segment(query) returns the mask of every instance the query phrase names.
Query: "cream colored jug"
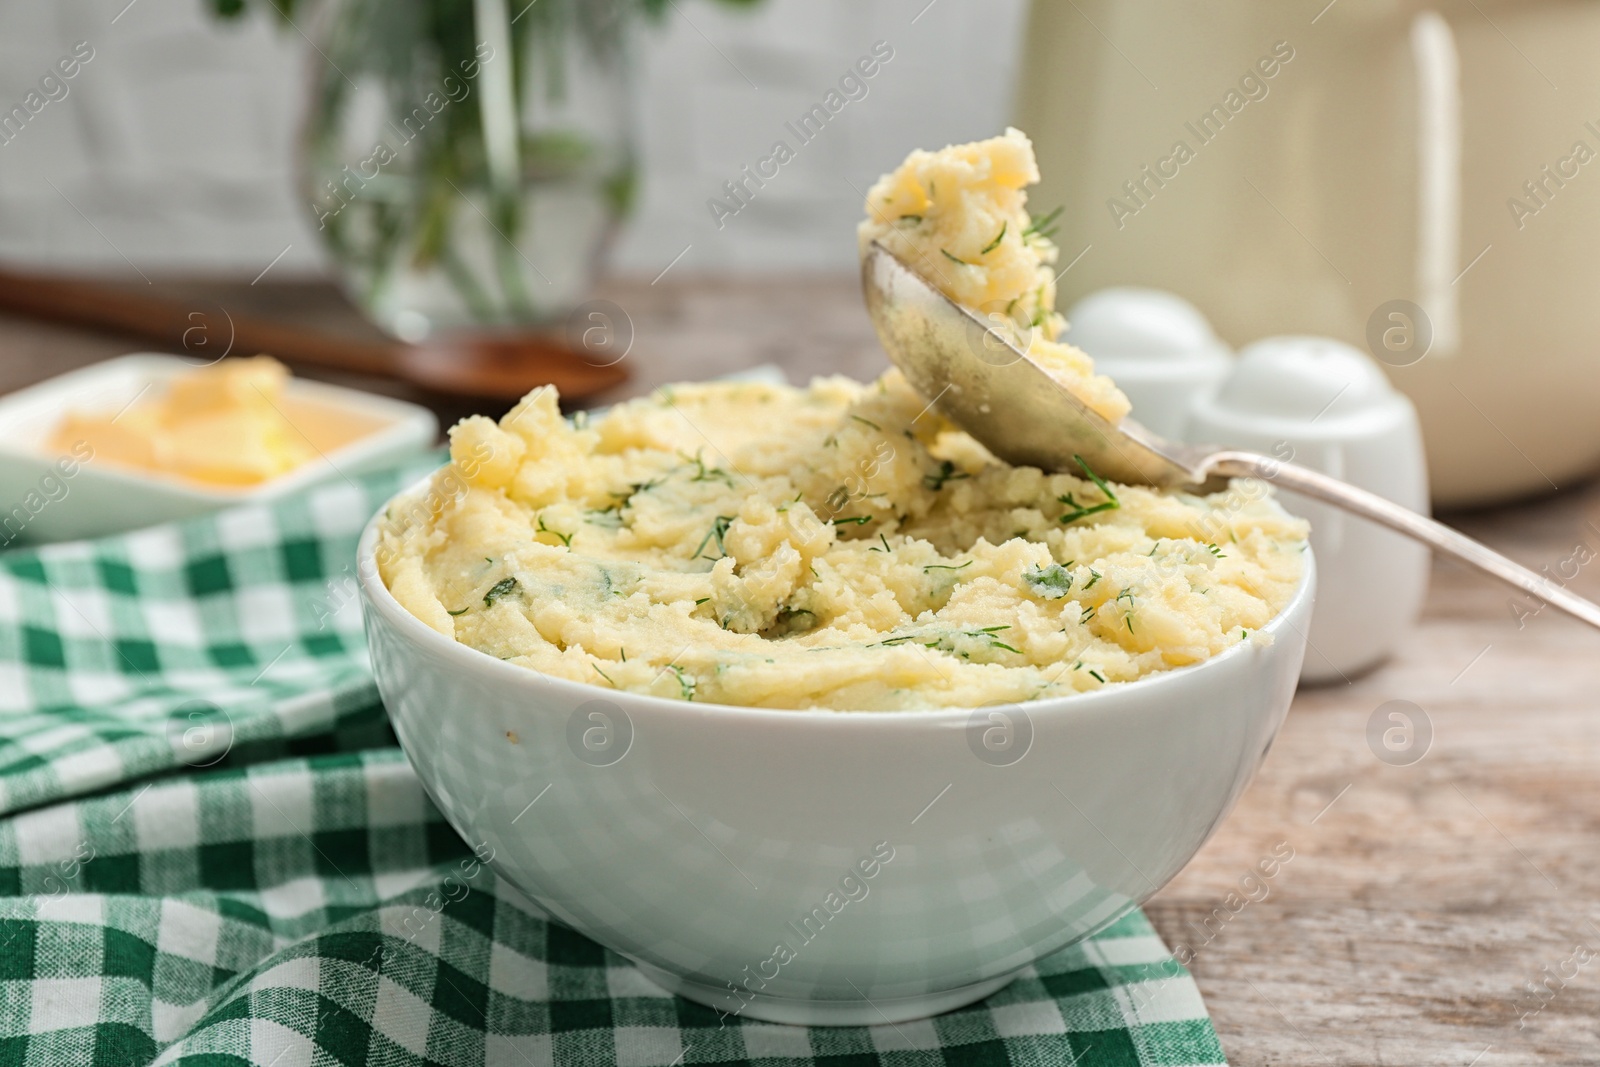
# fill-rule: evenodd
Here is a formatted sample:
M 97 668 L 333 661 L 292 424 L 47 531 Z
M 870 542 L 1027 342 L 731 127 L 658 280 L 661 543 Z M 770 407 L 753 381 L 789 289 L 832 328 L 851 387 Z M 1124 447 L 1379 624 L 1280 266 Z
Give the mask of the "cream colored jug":
M 1035 140 L 1044 177 L 1035 206 L 1063 205 L 1061 305 L 1106 285 L 1147 285 L 1172 290 L 1195 302 L 1235 347 L 1277 333 L 1326 334 L 1372 350 L 1421 415 L 1437 505 L 1488 503 L 1564 487 L 1600 468 L 1600 62 L 1600 5 L 1579 0 L 1294 0 L 1035 0 L 1018 100 L 1019 123 Z

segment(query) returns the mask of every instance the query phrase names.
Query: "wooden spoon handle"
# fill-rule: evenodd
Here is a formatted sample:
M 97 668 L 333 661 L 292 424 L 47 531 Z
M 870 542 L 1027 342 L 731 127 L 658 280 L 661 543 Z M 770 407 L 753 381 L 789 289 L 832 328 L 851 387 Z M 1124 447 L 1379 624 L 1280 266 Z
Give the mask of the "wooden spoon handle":
M 185 301 L 78 278 L 33 275 L 0 269 L 0 309 L 29 317 L 125 334 L 152 342 L 164 350 L 181 351 L 200 358 L 269 353 L 290 363 L 319 369 L 405 381 L 435 391 L 460 395 L 516 398 L 538 384 L 551 383 L 567 398 L 584 396 L 618 384 L 627 376 L 621 367 L 598 367 L 584 363 L 555 338 L 529 337 L 493 341 L 480 353 L 469 338 L 446 346 L 412 346 L 396 341 L 348 338 L 258 316 L 231 312 L 210 300 Z
M 209 301 L 185 302 L 83 279 L 29 275 L 0 270 L 0 309 L 35 318 L 132 335 L 155 343 L 168 350 L 182 350 L 201 357 L 217 356 L 230 349 L 245 354 L 266 350 L 285 359 L 353 373 L 391 377 L 395 370 L 388 356 L 392 345 L 383 342 L 337 339 L 300 328 L 232 313 Z

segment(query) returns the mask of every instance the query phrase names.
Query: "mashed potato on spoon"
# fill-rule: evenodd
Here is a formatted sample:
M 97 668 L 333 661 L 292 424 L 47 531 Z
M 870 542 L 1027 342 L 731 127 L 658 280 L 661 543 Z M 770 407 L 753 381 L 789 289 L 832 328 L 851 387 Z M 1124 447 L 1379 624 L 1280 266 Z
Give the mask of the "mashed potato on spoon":
M 1040 180 L 1032 144 L 1022 132 L 1013 128 L 1000 137 L 933 151 L 916 150 L 894 171 L 881 177 L 867 194 L 866 217 L 857 229 L 863 253 L 874 240 L 954 301 L 985 316 L 1027 351 L 1031 359 L 1113 424 L 1129 413 L 1130 403 L 1109 377 L 1095 374 L 1091 358 L 1081 350 L 1056 340 L 1067 324 L 1055 308 L 1058 249 L 1050 238 L 1057 210 L 1035 220 L 1026 209 L 1026 187 Z

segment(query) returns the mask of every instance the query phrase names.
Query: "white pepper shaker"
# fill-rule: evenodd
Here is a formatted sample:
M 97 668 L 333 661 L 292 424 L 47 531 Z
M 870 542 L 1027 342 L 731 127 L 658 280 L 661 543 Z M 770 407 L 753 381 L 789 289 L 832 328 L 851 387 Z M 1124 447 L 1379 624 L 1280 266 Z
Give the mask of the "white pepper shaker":
M 1232 364 L 1232 351 L 1217 337 L 1207 319 L 1192 304 L 1173 293 L 1147 288 L 1119 287 L 1100 290 L 1075 303 L 1068 315 L 1069 329 L 1064 339 L 1091 355 L 1099 372 L 1109 375 L 1131 400 L 1133 418 L 1164 437 L 1181 438 L 1191 397 L 1214 390 L 1227 375 Z
M 1243 349 L 1232 372 L 1215 393 L 1193 397 L 1183 439 L 1258 451 L 1330 474 L 1426 515 L 1428 508 L 1427 475 L 1419 423 L 1411 402 L 1392 387 L 1381 369 L 1369 356 L 1346 344 L 1322 337 L 1284 336 L 1259 341 Z M 1426 592 L 1431 557 L 1425 547 L 1398 534 L 1291 492 L 1279 494 L 1285 510 L 1309 520 L 1320 580 L 1302 679 L 1309 682 L 1347 681 L 1383 661 L 1418 620 Z

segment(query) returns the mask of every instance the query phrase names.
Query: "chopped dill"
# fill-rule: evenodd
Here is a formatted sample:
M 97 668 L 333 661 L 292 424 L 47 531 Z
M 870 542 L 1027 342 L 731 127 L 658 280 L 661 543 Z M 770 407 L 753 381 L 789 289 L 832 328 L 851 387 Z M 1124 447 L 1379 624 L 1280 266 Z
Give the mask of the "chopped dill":
M 631 505 L 633 497 L 656 487 L 661 484 L 661 479 L 650 479 L 642 482 L 632 483 L 629 487 L 628 492 L 624 493 L 610 492 L 611 496 L 619 498 L 619 502 L 616 506 L 619 511 Z
M 998 247 L 1006 234 L 1008 226 L 1008 222 L 1003 222 L 1001 229 L 994 239 L 980 251 L 980 255 L 986 255 Z
M 1094 677 L 1103 684 L 1107 683 L 1105 678 L 1098 670 L 1090 669 L 1089 674 Z
M 1098 504 L 1090 505 L 1080 504 L 1070 492 L 1058 498 L 1061 503 L 1072 509 L 1060 517 L 1061 524 L 1068 524 L 1091 515 L 1120 508 L 1120 502 L 1107 483 L 1089 467 L 1080 455 L 1074 455 L 1074 459 L 1080 467 L 1107 499 Z
M 1030 321 L 1030 326 L 1037 328 L 1046 320 L 1051 312 L 1046 306 L 1045 295 L 1045 288 L 1043 284 L 1035 291 L 1035 300 L 1036 310 Z
M 896 222 L 910 222 L 913 224 L 920 224 L 923 220 L 923 215 L 907 214 L 899 217 Z
M 974 264 L 968 262 L 954 255 L 947 250 L 941 248 L 941 253 L 948 259 L 958 264 L 965 266 L 973 266 Z
M 1033 594 L 1044 599 L 1055 600 L 1067 597 L 1072 585 L 1072 578 L 1070 572 L 1060 564 L 1052 563 L 1047 566 L 1041 567 L 1036 565 L 1025 571 L 1022 576 L 1024 583 Z
M 1088 583 L 1084 586 L 1085 591 L 1093 587 L 1103 576 L 1097 571 L 1090 567 L 1091 578 Z
M 881 427 L 877 424 L 867 419 L 851 413 L 850 418 L 872 428 L 872 429 L 882 433 Z
M 570 548 L 574 534 L 565 534 L 548 528 L 545 524 L 541 513 L 538 519 L 538 532 L 551 534 L 557 537 L 562 543 L 566 547 Z
M 447 614 L 451 616 L 460 616 L 470 609 L 468 608 L 462 608 L 462 609 L 451 611 L 447 609 Z
M 716 480 L 720 480 L 731 487 L 735 486 L 732 477 L 725 469 L 718 467 L 707 467 L 702 457 L 702 451 L 696 451 L 695 456 L 688 460 L 697 467 L 696 473 L 689 479 L 694 482 L 706 482 Z
M 924 566 L 923 569 L 926 572 L 934 570 L 950 570 L 954 571 L 963 569 L 971 565 L 975 561 L 969 560 L 959 565 L 953 565 L 937 564 Z
M 1035 236 L 1050 240 L 1055 235 L 1057 227 L 1057 221 L 1064 210 L 1064 204 L 1042 216 L 1033 220 L 1023 234 L 1024 239 Z
M 674 672 L 680 688 L 680 695 L 687 701 L 693 701 L 695 693 L 696 681 L 693 677 L 686 676 L 684 670 L 675 664 L 669 664 L 667 668 Z
M 723 540 L 726 533 L 734 518 L 729 516 L 717 515 L 710 529 L 694 551 L 691 558 L 720 559 L 726 555 Z M 702 556 L 702 551 L 714 538 L 720 555 L 716 557 Z
M 863 525 L 872 521 L 872 516 L 851 516 L 853 517 L 835 518 L 828 520 L 835 525 Z
M 930 490 L 937 492 L 949 481 L 970 478 L 970 473 L 958 470 L 953 462 L 949 460 L 942 460 L 938 471 L 925 475 L 923 479 L 924 486 Z
M 494 584 L 484 595 L 483 600 L 486 607 L 491 606 L 500 598 L 515 591 L 518 587 L 518 580 L 514 577 L 507 577 Z
M 881 549 L 875 546 L 870 547 L 868 551 L 877 552 L 881 551 L 887 554 L 893 552 L 884 534 L 880 532 L 880 540 L 883 546 Z
M 708 602 L 713 598 L 709 597 L 704 597 L 695 600 L 694 603 L 697 606 L 701 605 Z
M 817 616 L 814 612 L 808 609 L 792 607 L 785 605 L 779 608 L 774 621 L 775 626 L 786 626 L 790 632 L 809 630 L 816 625 Z M 800 618 L 804 616 L 804 622 L 796 623 Z
M 991 647 L 1005 650 L 1017 654 L 1021 654 L 1020 650 L 1002 642 L 996 640 L 991 642 Z
M 614 688 L 616 688 L 616 683 L 602 670 L 595 664 L 591 662 L 593 669 Z
M 894 646 L 913 639 L 920 635 L 910 634 L 883 640 L 868 647 L 889 646 Z
M 1208 551 L 1217 559 L 1223 559 L 1227 558 L 1226 554 L 1220 549 L 1218 545 L 1214 543 L 1207 544 Z

